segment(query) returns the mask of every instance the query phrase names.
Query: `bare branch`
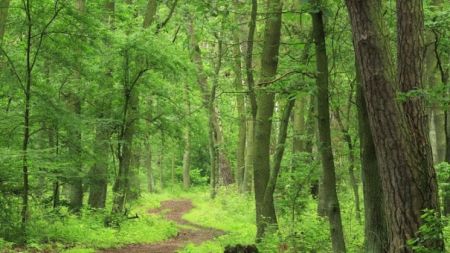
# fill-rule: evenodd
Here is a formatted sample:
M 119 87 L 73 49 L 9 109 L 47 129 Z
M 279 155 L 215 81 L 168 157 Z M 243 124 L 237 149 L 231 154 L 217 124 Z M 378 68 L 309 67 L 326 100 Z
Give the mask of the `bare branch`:
M 279 77 L 269 81 L 260 82 L 259 81 L 258 86 L 262 86 L 274 83 L 283 79 L 293 74 L 301 74 L 307 76 L 311 78 L 315 78 L 317 74 L 305 72 L 297 70 L 293 70 L 293 71 L 288 72 L 284 74 Z
M 30 70 L 31 72 L 35 64 L 42 45 L 43 39 L 49 26 L 53 23 L 58 15 L 64 8 L 64 6 L 58 7 L 59 3 L 59 0 L 55 0 L 54 9 L 54 14 L 41 31 L 39 40 L 35 54 L 34 54 Z
M 6 56 L 9 66 L 10 64 L 11 69 L 19 82 L 20 85 L 23 90 L 25 91 L 25 88 L 19 74 L 18 73 L 14 63 L 12 60 L 3 48 L 3 47 L 0 46 L 0 50 L 2 54 Z

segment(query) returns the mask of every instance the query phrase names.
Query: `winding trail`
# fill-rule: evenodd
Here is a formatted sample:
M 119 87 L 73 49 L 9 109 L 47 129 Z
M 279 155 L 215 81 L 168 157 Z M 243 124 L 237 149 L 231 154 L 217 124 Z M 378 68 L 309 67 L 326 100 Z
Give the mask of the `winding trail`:
M 161 208 L 149 210 L 150 214 L 160 213 L 164 214 L 165 218 L 183 226 L 176 236 L 165 241 L 153 244 L 130 245 L 115 249 L 108 249 L 99 251 L 105 253 L 174 253 L 183 248 L 190 243 L 199 244 L 206 241 L 211 240 L 226 233 L 224 231 L 195 224 L 183 219 L 182 216 L 188 212 L 194 207 L 191 200 L 185 199 L 178 200 L 170 200 L 161 202 Z M 186 226 L 190 228 L 183 228 Z

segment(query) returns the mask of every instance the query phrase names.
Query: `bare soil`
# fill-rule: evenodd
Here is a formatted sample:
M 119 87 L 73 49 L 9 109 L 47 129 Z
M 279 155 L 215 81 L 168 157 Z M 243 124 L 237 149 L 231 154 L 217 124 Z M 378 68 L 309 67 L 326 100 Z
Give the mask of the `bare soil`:
M 191 200 L 185 199 L 181 199 L 179 200 L 172 200 L 161 202 L 161 207 L 157 209 L 149 210 L 149 214 L 162 214 L 167 219 L 175 222 L 180 225 L 186 226 L 191 228 L 183 228 L 179 230 L 178 234 L 174 237 L 162 242 L 154 244 L 130 245 L 115 249 L 110 249 L 99 251 L 105 253 L 174 253 L 183 248 L 190 243 L 196 244 L 197 245 L 203 242 L 214 239 L 214 238 L 224 234 L 224 231 L 219 230 L 198 225 L 190 222 L 182 218 L 183 215 L 190 211 L 194 207 Z

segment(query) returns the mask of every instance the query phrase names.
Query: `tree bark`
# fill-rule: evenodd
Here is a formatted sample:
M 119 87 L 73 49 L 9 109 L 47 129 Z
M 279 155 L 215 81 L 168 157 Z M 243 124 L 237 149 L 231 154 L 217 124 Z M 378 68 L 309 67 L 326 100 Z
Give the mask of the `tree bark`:
M 406 3 L 399 0 L 398 8 L 399 22 L 398 26 L 399 30 L 399 61 L 403 62 L 408 58 L 411 62 L 405 62 L 405 66 L 399 66 L 399 84 L 394 83 L 393 66 L 390 60 L 388 44 L 382 32 L 386 30 L 383 24 L 382 7 L 380 0 L 370 0 L 364 1 L 346 0 L 350 16 L 357 61 L 361 74 L 368 114 L 381 176 L 385 205 L 389 246 L 387 252 L 393 253 L 412 252 L 407 246 L 407 240 L 415 238 L 419 228 L 422 224 L 421 214 L 425 208 L 439 213 L 436 177 L 434 170 L 430 161 L 432 161 L 426 128 L 426 124 L 420 99 L 407 99 L 403 106 L 398 103 L 395 87 L 399 87 L 406 91 L 411 88 L 420 88 L 420 53 L 415 51 L 420 49 L 419 35 L 410 34 L 405 30 L 411 30 L 420 33 L 420 7 L 415 6 L 422 4 L 415 0 Z M 442 250 L 443 242 L 439 239 L 430 239 L 424 244 L 430 249 Z M 418 26 L 414 28 L 408 27 L 409 25 Z
M 258 85 L 255 90 L 257 107 L 255 125 L 255 137 L 254 141 L 255 149 L 253 166 L 254 172 L 254 184 L 256 211 L 257 240 L 261 240 L 265 234 L 268 224 L 272 225 L 277 224 L 275 210 L 270 207 L 266 207 L 264 201 L 265 193 L 270 177 L 270 147 L 272 123 L 272 119 L 274 108 L 274 93 L 267 90 L 265 85 Z M 281 32 L 282 4 L 280 0 L 269 0 L 267 3 L 267 14 L 265 27 L 263 51 L 261 59 L 261 83 L 269 81 L 273 79 L 277 72 Z
M 316 77 L 317 93 L 318 124 L 320 152 L 321 156 L 323 170 L 322 175 L 322 183 L 319 187 L 323 187 L 323 195 L 326 205 L 326 213 L 329 220 L 331 237 L 332 240 L 333 252 L 337 253 L 346 252 L 341 216 L 340 207 L 337 194 L 335 168 L 331 142 L 330 115 L 329 109 L 328 70 L 328 62 L 326 49 L 324 23 L 323 22 L 323 14 L 320 9 L 315 12 L 311 13 L 313 26 L 313 35 L 316 47 L 317 79 Z
M 371 131 L 363 92 L 361 87 L 359 70 L 357 67 L 357 101 L 358 111 L 359 131 L 360 145 L 361 171 L 363 190 L 364 199 L 365 221 L 364 225 L 365 231 L 365 252 L 370 253 L 378 253 L 387 252 L 388 244 L 388 240 L 385 214 L 383 202 L 383 191 L 381 183 L 380 172 Z

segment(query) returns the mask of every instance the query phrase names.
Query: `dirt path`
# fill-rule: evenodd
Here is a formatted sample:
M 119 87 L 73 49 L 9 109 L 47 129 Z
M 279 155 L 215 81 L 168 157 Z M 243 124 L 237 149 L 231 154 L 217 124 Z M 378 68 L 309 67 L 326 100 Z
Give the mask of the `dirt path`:
M 194 208 L 191 200 L 171 200 L 167 201 L 161 202 L 161 208 L 150 210 L 149 213 L 163 213 L 167 219 L 175 222 L 180 225 L 192 227 L 192 228 L 181 228 L 176 236 L 165 241 L 159 243 L 148 245 L 131 245 L 116 249 L 111 249 L 100 251 L 100 252 L 106 253 L 174 253 L 183 248 L 190 243 L 199 244 L 205 241 L 211 240 L 218 236 L 223 235 L 224 231 L 206 227 L 195 224 L 183 219 L 182 216 Z

